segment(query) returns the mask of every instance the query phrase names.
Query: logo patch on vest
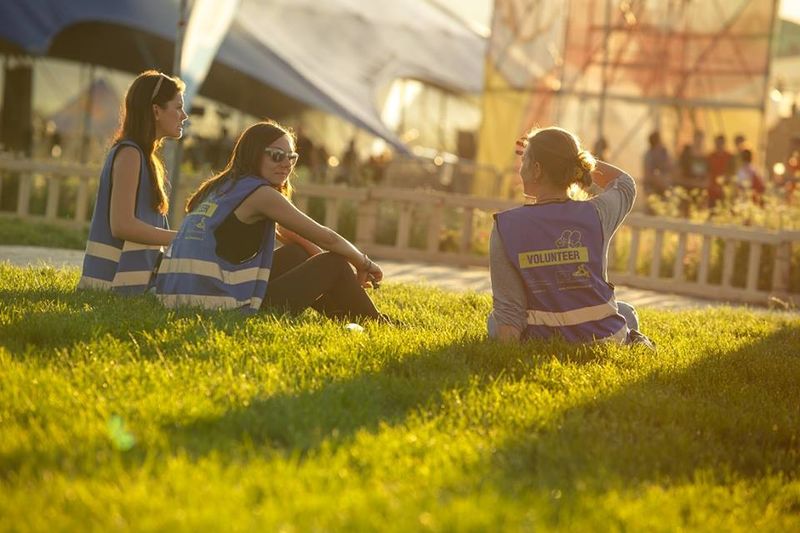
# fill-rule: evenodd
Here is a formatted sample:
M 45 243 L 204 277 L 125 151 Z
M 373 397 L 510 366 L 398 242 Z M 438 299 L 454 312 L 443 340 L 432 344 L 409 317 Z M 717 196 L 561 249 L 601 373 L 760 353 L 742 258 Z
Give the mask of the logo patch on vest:
M 555 243 L 556 248 L 543 250 L 534 250 L 525 252 L 518 254 L 518 259 L 520 268 L 530 268 L 578 263 L 585 263 L 589 261 L 588 247 L 581 246 L 581 235 L 580 231 L 574 230 L 564 230 Z
M 585 246 L 575 248 L 554 249 L 546 250 L 537 250 L 521 253 L 518 256 L 520 268 L 530 268 L 577 263 L 584 263 L 589 261 L 588 250 Z
M 203 215 L 201 216 L 209 217 L 213 216 L 219 204 L 209 201 L 205 201 L 195 210 L 194 214 Z

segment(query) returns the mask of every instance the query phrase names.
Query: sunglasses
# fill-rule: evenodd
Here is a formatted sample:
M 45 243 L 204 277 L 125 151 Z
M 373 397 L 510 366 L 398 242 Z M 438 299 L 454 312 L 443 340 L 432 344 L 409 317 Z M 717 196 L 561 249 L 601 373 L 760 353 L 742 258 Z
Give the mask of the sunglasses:
M 293 165 L 297 160 L 299 158 L 299 154 L 296 152 L 286 152 L 281 149 L 268 147 L 264 149 L 264 152 L 268 154 L 273 162 L 278 163 L 283 161 L 288 158 Z

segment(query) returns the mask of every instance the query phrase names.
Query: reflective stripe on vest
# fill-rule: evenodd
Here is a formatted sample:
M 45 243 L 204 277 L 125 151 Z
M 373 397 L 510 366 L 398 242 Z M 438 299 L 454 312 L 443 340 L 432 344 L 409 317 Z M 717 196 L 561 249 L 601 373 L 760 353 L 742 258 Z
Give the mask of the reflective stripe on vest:
M 264 179 L 253 176 L 246 176 L 233 181 L 224 182 L 209 194 L 184 220 L 159 269 L 156 281 L 156 295 L 166 307 L 195 306 L 211 309 L 241 309 L 246 312 L 254 312 L 259 309 L 266 295 L 274 247 L 275 231 L 274 222 L 268 221 L 259 250 L 254 257 L 240 264 L 231 264 L 217 255 L 216 230 L 243 201 L 258 188 L 268 184 Z
M 144 293 L 153 286 L 155 278 L 154 273 L 163 254 L 163 247 L 146 245 L 114 238 L 110 226 L 111 173 L 115 155 L 122 146 L 132 146 L 140 153 L 140 169 L 135 211 L 136 218 L 152 226 L 163 229 L 169 229 L 166 217 L 153 209 L 153 195 L 149 171 L 142 152 L 136 144 L 129 141 L 122 141 L 111 149 L 101 173 L 96 201 L 84 258 L 81 278 L 78 284 L 78 289 L 110 290 L 124 294 L 137 294 Z
M 557 203 L 518 207 L 496 215 L 497 229 L 507 256 L 525 285 L 527 305 L 527 327 L 523 336 L 537 338 L 548 338 L 557 334 L 572 342 L 589 342 L 599 339 L 621 336 L 626 326 L 624 318 L 619 314 L 612 287 L 602 277 L 603 243 L 602 225 L 595 207 L 589 202 L 566 201 Z
M 588 322 L 598 321 L 617 314 L 618 308 L 615 300 L 613 299 L 605 303 L 593 306 L 585 307 L 563 312 L 551 312 L 532 309 L 527 310 L 527 323 L 530 325 L 541 325 L 553 327 L 570 326 Z
M 214 262 L 187 258 L 165 258 L 159 269 L 159 273 L 165 273 L 196 274 L 214 278 L 226 284 L 233 285 L 249 282 L 255 280 L 268 281 L 270 272 L 269 268 L 252 267 L 236 271 L 223 270 L 220 265 Z

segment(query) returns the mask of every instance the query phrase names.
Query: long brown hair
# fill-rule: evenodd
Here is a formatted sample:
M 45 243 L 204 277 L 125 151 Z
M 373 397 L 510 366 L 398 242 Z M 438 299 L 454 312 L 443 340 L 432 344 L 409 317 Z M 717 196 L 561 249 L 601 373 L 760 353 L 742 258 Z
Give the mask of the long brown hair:
M 204 182 L 191 196 L 187 202 L 185 211 L 190 212 L 213 190 L 225 182 L 232 182 L 242 177 L 249 175 L 259 176 L 264 149 L 283 136 L 289 136 L 292 146 L 296 145 L 295 135 L 293 131 L 272 120 L 266 120 L 252 125 L 243 132 L 237 140 L 227 165 L 224 169 Z M 291 195 L 292 188 L 288 178 L 279 190 L 283 194 L 288 197 Z
M 572 133 L 564 129 L 556 127 L 550 127 L 532 130 L 527 136 L 527 146 L 522 157 L 528 162 L 528 168 L 532 168 L 532 163 L 537 161 L 541 165 L 544 178 L 560 188 L 568 189 L 572 184 L 576 184 L 585 189 L 589 187 L 592 183 L 591 173 L 597 164 L 594 157 L 589 151 L 582 149 L 579 139 Z
M 185 84 L 179 78 L 167 76 L 155 70 L 148 70 L 141 73 L 132 83 L 127 91 L 118 129 L 114 137 L 113 146 L 123 140 L 130 140 L 137 144 L 144 153 L 144 158 L 149 170 L 153 195 L 152 208 L 162 214 L 167 214 L 169 206 L 168 197 L 166 190 L 166 174 L 159 150 L 162 144 L 162 139 L 156 139 L 155 120 L 152 105 L 156 104 L 163 108 L 180 92 L 184 92 Z

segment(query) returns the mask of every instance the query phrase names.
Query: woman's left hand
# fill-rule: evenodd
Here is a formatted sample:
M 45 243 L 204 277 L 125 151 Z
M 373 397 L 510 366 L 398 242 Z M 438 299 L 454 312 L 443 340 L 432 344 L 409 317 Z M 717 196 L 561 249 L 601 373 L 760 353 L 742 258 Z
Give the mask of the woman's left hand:
M 376 288 L 383 278 L 383 272 L 379 265 L 365 256 L 365 265 L 357 270 L 357 279 L 360 285 L 366 288 L 371 287 Z

